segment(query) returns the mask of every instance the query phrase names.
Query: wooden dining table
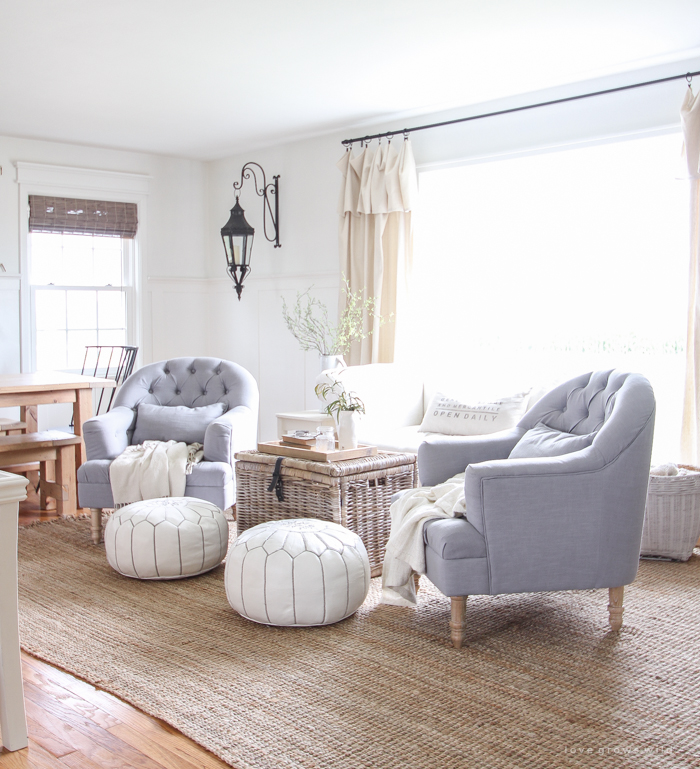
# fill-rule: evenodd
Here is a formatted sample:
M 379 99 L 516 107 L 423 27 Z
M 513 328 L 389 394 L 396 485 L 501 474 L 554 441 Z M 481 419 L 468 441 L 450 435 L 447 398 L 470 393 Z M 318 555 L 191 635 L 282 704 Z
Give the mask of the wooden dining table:
M 31 373 L 0 374 L 0 407 L 20 406 L 20 420 L 26 423 L 28 432 L 37 432 L 37 405 L 72 402 L 74 434 L 83 436 L 83 423 L 93 415 L 92 388 L 115 388 L 114 380 L 98 377 L 74 374 L 58 371 L 43 371 Z M 76 469 L 86 460 L 84 440 L 76 445 Z

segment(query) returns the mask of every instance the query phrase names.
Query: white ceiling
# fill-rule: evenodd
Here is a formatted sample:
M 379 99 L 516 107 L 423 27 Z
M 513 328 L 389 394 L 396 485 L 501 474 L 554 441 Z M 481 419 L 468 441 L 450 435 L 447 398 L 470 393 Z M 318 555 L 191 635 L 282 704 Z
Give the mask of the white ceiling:
M 0 134 L 46 139 L 211 160 L 268 144 L 489 100 L 700 55 L 700 2 L 693 0 L 348 0 L 88 0 L 0 0 Z

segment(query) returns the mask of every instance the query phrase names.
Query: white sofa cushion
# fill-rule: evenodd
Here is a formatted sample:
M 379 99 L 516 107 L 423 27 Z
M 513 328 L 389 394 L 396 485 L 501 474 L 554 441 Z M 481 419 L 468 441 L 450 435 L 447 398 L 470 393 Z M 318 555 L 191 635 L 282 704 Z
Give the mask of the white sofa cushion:
M 417 452 L 419 446 L 431 432 L 425 432 L 425 426 L 421 427 L 426 406 L 438 390 L 455 394 L 464 402 L 486 401 L 505 392 L 519 392 L 527 390 L 531 384 L 524 373 L 510 371 L 481 370 L 477 369 L 468 374 L 460 370 L 449 372 L 411 368 L 402 364 L 369 364 L 349 367 L 342 371 L 323 372 L 316 382 L 327 382 L 327 376 L 332 374 L 341 381 L 347 390 L 354 391 L 364 402 L 366 409 L 358 430 L 359 441 L 385 450 Z M 534 405 L 541 396 L 552 389 L 553 385 L 539 383 L 539 387 L 534 387 L 526 398 L 523 412 Z
M 340 372 L 338 377 L 347 391 L 355 391 L 365 405 L 367 420 L 377 425 L 400 427 L 419 424 L 423 416 L 423 380 L 415 370 L 396 364 L 369 364 L 348 367 Z
M 377 446 L 377 448 L 390 451 L 417 453 L 419 445 L 429 436 L 435 433 L 420 432 L 420 425 L 414 425 L 399 427 L 393 427 L 370 425 L 364 426 L 361 421 L 358 434 L 360 444 Z

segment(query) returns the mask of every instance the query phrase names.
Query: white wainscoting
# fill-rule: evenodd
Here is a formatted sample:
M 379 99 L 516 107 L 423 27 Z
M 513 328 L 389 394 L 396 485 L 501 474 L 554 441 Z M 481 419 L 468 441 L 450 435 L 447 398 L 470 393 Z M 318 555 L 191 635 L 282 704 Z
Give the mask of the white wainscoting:
M 20 370 L 20 277 L 16 275 L 6 275 L 0 272 L 0 349 L 2 353 L 0 360 L 0 373 L 14 373 Z
M 17 373 L 20 369 L 20 278 L 16 275 L 8 275 L 0 272 L 0 352 L 0 373 Z M 0 408 L 0 417 L 19 419 L 19 407 Z
M 144 313 L 149 320 L 143 325 L 150 330 L 151 361 L 180 356 L 213 356 L 238 362 L 252 373 L 259 385 L 261 401 L 260 406 L 259 436 L 261 440 L 274 440 L 277 436 L 276 413 L 283 411 L 299 411 L 318 407 L 313 387 L 320 368 L 318 355 L 312 352 L 304 353 L 286 327 L 282 315 L 282 296 L 290 306 L 295 300 L 297 292 L 302 292 L 313 285 L 312 294 L 327 305 L 331 319 L 337 316 L 339 277 L 337 273 L 250 277 L 246 279 L 241 301 L 238 300 L 230 279 L 149 278 Z

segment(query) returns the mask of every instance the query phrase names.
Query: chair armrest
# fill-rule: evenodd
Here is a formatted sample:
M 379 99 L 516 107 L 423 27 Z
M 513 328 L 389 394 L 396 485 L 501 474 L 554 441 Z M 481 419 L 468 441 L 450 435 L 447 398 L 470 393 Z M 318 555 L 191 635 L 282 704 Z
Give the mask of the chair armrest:
M 584 474 L 583 483 L 589 483 L 588 474 L 603 466 L 603 460 L 592 446 L 584 450 L 554 457 L 506 459 L 485 461 L 473 463 L 465 470 L 465 501 L 470 522 L 483 534 L 486 520 L 507 517 L 511 511 L 520 518 L 528 513 L 528 505 L 532 504 L 533 524 L 547 525 L 552 508 L 558 508 L 563 500 L 550 498 L 543 503 L 544 488 L 561 486 L 566 501 L 570 501 L 571 489 L 576 485 L 574 479 L 577 474 Z M 509 488 L 517 489 L 509 507 L 500 503 L 505 502 L 505 490 Z M 521 497 L 527 489 L 530 493 Z
M 511 430 L 498 432 L 487 435 L 469 436 L 459 436 L 437 435 L 429 436 L 418 448 L 418 468 L 422 486 L 432 486 L 442 483 L 451 477 L 464 471 L 468 465 L 489 460 L 498 460 L 507 458 L 513 448 L 525 431 L 517 427 Z
M 553 458 L 517 459 L 473 464 L 467 468 L 465 476 L 466 519 L 485 537 L 489 562 L 490 593 L 530 592 L 617 586 L 633 581 L 637 569 L 648 477 L 638 461 L 631 461 L 623 456 L 608 464 L 593 446 L 581 451 Z
M 131 408 L 123 407 L 116 407 L 104 414 L 86 420 L 83 426 L 83 436 L 85 443 L 87 460 L 102 459 L 113 459 L 120 455 L 129 444 L 128 431 L 135 419 L 135 413 Z
M 218 461 L 233 464 L 235 453 L 247 449 L 255 449 L 257 445 L 257 416 L 251 409 L 245 406 L 236 406 L 209 424 L 206 429 L 204 440 L 204 457 L 206 461 Z

